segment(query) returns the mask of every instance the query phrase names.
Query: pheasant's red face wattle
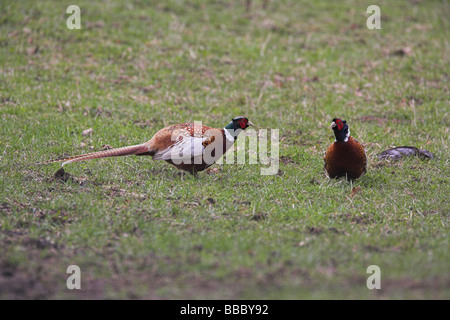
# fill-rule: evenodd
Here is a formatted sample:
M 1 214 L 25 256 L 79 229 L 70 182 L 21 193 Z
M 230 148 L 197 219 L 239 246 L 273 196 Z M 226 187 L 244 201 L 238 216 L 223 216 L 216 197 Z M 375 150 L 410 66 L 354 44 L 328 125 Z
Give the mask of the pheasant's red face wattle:
M 337 127 L 340 132 L 343 128 L 344 127 L 344 123 L 339 119 L 337 119 L 336 122 Z
M 242 129 L 248 128 L 247 127 L 248 120 L 244 118 L 239 121 L 239 124 L 241 128 Z

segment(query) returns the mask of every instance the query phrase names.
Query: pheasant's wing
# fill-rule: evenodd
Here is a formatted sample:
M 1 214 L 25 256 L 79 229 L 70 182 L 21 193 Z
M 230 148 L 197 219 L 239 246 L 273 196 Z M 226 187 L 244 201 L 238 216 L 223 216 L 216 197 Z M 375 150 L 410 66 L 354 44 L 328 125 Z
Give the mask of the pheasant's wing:
M 204 151 L 207 144 L 204 142 L 207 142 L 209 138 L 207 137 L 198 137 L 186 136 L 169 147 L 156 153 L 152 159 L 159 160 L 179 160 L 177 161 L 189 160 L 193 158 L 198 156 L 202 156 Z

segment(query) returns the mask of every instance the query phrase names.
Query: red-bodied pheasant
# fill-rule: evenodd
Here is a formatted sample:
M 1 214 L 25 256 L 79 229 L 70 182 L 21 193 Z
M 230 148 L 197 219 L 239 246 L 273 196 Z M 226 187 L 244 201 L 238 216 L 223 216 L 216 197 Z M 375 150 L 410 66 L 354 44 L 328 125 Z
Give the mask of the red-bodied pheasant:
M 334 132 L 336 139 L 329 147 L 324 158 L 325 163 L 324 167 L 330 178 L 334 178 L 345 177 L 349 180 L 353 180 L 358 178 L 367 172 L 367 159 L 364 147 L 361 143 L 351 137 L 347 122 L 337 118 L 334 118 L 332 122 L 331 127 Z
M 194 123 L 187 123 L 172 125 L 159 130 L 148 142 L 137 145 L 111 149 L 97 152 L 50 160 L 40 163 L 45 164 L 57 162 L 63 162 L 62 166 L 69 163 L 99 158 L 131 155 L 144 156 L 152 156 L 154 160 L 164 160 L 172 164 L 179 169 L 187 171 L 194 174 L 207 168 L 216 162 L 234 143 L 240 132 L 253 125 L 246 117 L 235 117 L 227 126 L 222 129 L 213 128 Z

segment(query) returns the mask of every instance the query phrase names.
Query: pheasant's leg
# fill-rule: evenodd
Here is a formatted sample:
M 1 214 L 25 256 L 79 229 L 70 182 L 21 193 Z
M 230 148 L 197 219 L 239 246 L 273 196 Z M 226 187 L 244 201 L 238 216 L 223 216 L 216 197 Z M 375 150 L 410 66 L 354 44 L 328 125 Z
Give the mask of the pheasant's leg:
M 196 177 L 197 179 L 197 170 L 195 169 L 195 165 L 192 169 L 192 171 L 189 171 L 195 179 Z

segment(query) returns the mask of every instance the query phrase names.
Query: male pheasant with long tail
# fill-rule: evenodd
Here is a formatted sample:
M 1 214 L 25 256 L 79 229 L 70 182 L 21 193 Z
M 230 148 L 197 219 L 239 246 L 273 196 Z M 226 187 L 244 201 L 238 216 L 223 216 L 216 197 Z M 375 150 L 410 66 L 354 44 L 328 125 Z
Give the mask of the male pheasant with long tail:
M 74 162 L 109 157 L 133 155 L 142 156 L 151 156 L 155 160 L 164 160 L 169 163 L 180 169 L 194 174 L 207 168 L 216 162 L 234 143 L 240 132 L 253 125 L 246 117 L 236 117 L 226 126 L 222 129 L 213 128 L 194 123 L 187 123 L 172 125 L 159 130 L 149 141 L 138 145 L 117 148 L 58 159 L 49 160 L 38 164 L 45 164 L 57 162 L 63 162 L 62 165 Z
M 347 122 L 337 118 L 334 118 L 331 125 L 331 129 L 333 130 L 336 140 L 329 147 L 324 158 L 325 163 L 324 167 L 330 178 L 334 178 L 345 177 L 349 180 L 353 180 L 358 178 L 367 172 L 367 159 L 364 147 L 361 143 L 351 137 Z

